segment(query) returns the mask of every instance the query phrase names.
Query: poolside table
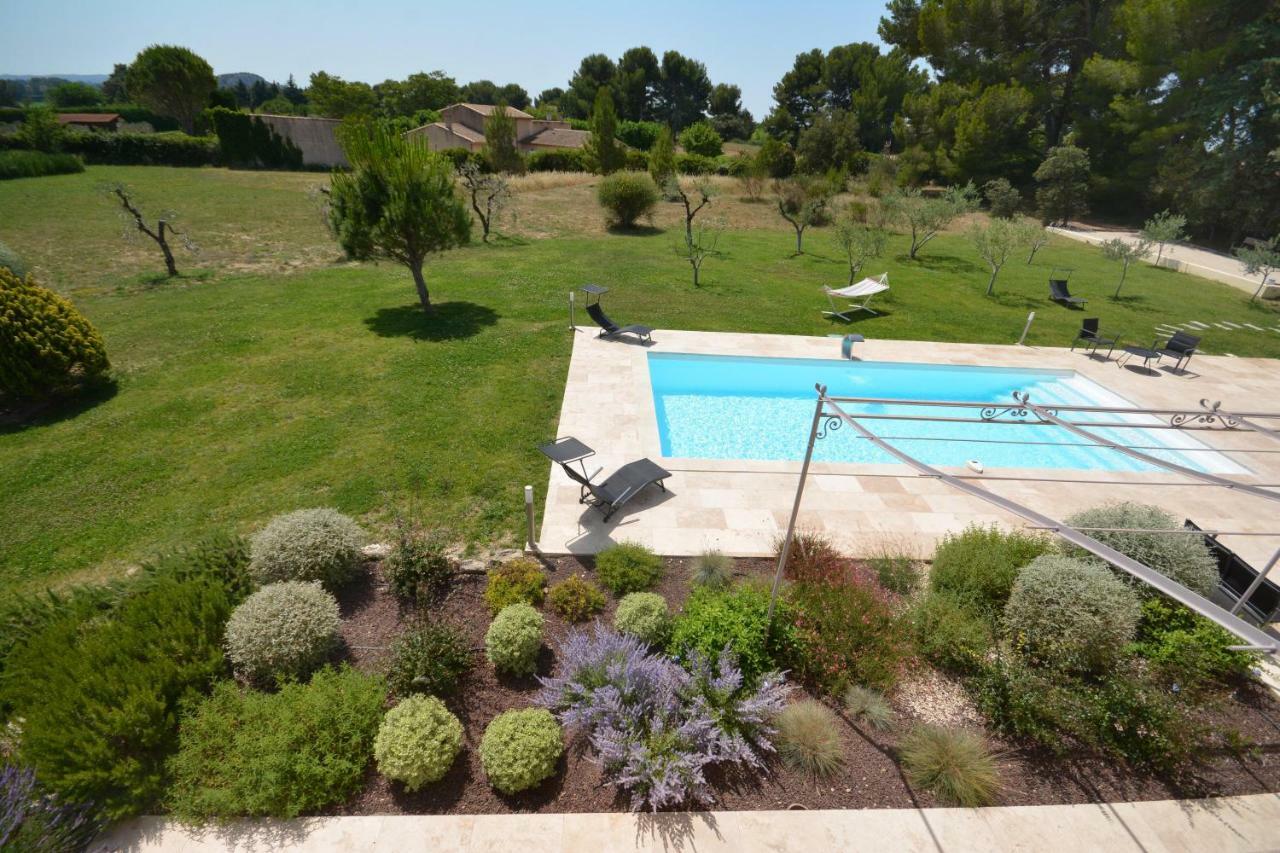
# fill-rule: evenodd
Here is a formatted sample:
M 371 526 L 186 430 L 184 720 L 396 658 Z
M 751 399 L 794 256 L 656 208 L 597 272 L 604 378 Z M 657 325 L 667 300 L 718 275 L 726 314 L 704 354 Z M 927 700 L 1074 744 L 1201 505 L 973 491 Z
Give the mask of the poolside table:
M 1143 369 L 1150 375 L 1155 375 L 1155 371 L 1150 366 L 1150 362 L 1153 360 L 1159 361 L 1161 354 L 1157 351 L 1146 347 L 1134 346 L 1124 346 L 1124 352 L 1125 354 L 1117 359 L 1117 367 L 1125 366 L 1129 360 L 1135 357 L 1143 359 Z

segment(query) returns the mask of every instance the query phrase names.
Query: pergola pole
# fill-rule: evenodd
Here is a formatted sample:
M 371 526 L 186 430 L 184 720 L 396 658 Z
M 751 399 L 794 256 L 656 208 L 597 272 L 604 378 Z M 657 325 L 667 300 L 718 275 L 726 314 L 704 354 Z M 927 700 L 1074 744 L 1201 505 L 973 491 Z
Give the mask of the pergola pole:
M 780 553 L 772 586 L 767 616 L 767 626 L 771 627 L 780 585 L 793 540 L 795 528 L 810 464 L 825 403 L 827 387 L 822 385 L 815 385 L 818 395 L 805 454 L 800 473 L 795 497 L 786 533 Z
M 1236 615 L 1267 577 L 1269 572 L 1280 560 L 1280 548 L 1277 548 L 1269 561 L 1236 602 L 1229 611 L 1232 615 Z

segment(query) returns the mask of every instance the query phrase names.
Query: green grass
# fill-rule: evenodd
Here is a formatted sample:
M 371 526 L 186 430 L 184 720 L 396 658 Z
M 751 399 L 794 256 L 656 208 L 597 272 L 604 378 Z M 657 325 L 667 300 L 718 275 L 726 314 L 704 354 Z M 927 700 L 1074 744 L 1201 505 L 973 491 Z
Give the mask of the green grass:
M 630 236 L 597 233 L 465 248 L 430 261 L 427 275 L 440 311 L 430 320 L 419 314 L 408 275 L 400 267 L 338 264 L 282 274 L 274 269 L 336 255 L 304 191 L 324 176 L 149 168 L 89 168 L 87 173 L 0 183 L 0 234 L 52 285 L 72 296 L 103 333 L 119 380 L 115 394 L 21 427 L 0 427 L 0 592 L 76 576 L 101 576 L 218 527 L 251 530 L 277 512 L 331 504 L 377 527 L 399 511 L 473 541 L 516 536 L 522 523 L 522 485 L 545 489 L 546 465 L 533 446 L 554 434 L 573 335 L 567 331 L 566 293 L 588 280 L 610 285 L 606 305 L 617 320 L 673 328 L 819 335 L 853 329 L 873 337 L 1013 343 L 1030 309 L 1038 312 L 1029 343 L 1066 346 L 1084 314 L 1049 304 L 1045 282 L 1051 265 L 1073 266 L 1072 290 L 1088 297 L 1106 327 L 1149 342 L 1154 322 L 1196 319 L 1277 320 L 1274 307 L 1248 307 L 1246 294 L 1216 283 L 1146 266 L 1131 270 L 1123 302 L 1106 300 L 1118 271 L 1091 248 L 1056 240 L 1029 266 L 1014 260 L 1000 277 L 996 299 L 983 297 L 987 274 L 962 236 L 940 236 L 912 263 L 900 237 L 868 272 L 889 271 L 893 288 L 879 304 L 887 315 L 847 324 L 822 319 L 820 285 L 844 280 L 827 232 L 816 230 L 805 240 L 813 254 L 792 258 L 790 229 L 730 232 L 720 242 L 725 255 L 707 261 L 700 290 L 672 251 L 673 231 Z M 120 254 L 119 222 L 92 189 L 103 178 L 126 179 L 150 198 L 179 196 L 185 217 L 212 247 L 191 268 L 196 275 L 173 282 L 146 278 L 159 263 L 148 251 Z M 1280 334 L 1212 330 L 1205 341 L 1207 351 L 1280 357 Z M 238 272 L 244 259 L 266 258 L 266 272 Z

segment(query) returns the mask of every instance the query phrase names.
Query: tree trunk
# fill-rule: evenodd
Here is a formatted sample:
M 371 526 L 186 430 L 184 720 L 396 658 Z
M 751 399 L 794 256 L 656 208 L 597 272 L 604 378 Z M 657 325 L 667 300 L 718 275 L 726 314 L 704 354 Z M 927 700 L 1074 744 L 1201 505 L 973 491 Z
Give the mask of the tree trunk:
M 1113 298 L 1118 299 L 1120 295 L 1127 272 L 1128 263 L 1126 261 L 1122 268 L 1122 275 Z
M 168 277 L 175 277 L 179 275 L 176 265 L 174 256 L 169 246 L 165 235 L 166 227 L 166 223 L 162 220 L 159 225 L 158 234 L 156 241 L 162 250 L 166 266 Z
M 695 287 L 700 287 L 699 279 L 700 265 L 696 263 L 692 263 L 693 271 L 693 283 Z
M 989 280 L 988 287 L 986 293 L 987 296 L 992 296 L 994 291 L 994 286 L 999 272 L 999 268 L 993 267 L 992 275 Z
M 431 313 L 432 309 L 428 289 L 422 271 L 422 261 L 410 264 L 410 268 L 414 281 L 418 296 L 424 312 Z
M 794 226 L 796 233 L 796 255 L 803 254 L 802 242 L 803 236 L 803 228 L 795 224 Z

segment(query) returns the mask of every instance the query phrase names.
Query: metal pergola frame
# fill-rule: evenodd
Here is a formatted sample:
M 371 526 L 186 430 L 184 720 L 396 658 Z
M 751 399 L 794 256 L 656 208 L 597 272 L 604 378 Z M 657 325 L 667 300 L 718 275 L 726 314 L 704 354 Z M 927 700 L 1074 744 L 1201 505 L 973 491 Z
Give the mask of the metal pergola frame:
M 1280 641 L 1235 615 L 1280 560 L 1280 548 L 1230 611 L 1075 528 L 1024 505 L 994 493 L 966 478 L 948 474 L 910 455 L 866 427 L 861 420 L 912 420 L 1009 423 L 1060 427 L 1107 448 L 1206 485 L 1226 488 L 1268 500 L 1280 501 L 1280 492 L 1191 469 L 1112 441 L 1085 430 L 1085 426 L 1190 429 L 1220 429 L 1256 433 L 1280 441 L 1280 432 L 1257 424 L 1258 420 L 1280 420 L 1280 413 L 1229 413 L 1220 410 L 1218 403 L 1200 400 L 1201 410 L 1187 410 L 1055 405 L 1048 407 L 1032 403 L 1028 394 L 1016 391 L 1014 404 L 828 396 L 826 387 L 818 383 L 815 408 L 789 522 L 774 577 L 769 608 L 770 621 L 791 547 L 816 442 L 846 423 L 859 435 L 925 477 L 938 479 L 952 487 L 1029 521 L 1031 527 L 1046 530 L 1102 559 L 1221 626 L 1244 642 L 1235 649 L 1280 655 Z M 980 418 L 963 418 L 869 414 L 850 415 L 841 405 L 878 404 L 979 409 Z M 1070 421 L 1060 416 L 1062 412 L 1103 413 L 1169 417 L 1169 424 L 1107 423 Z

